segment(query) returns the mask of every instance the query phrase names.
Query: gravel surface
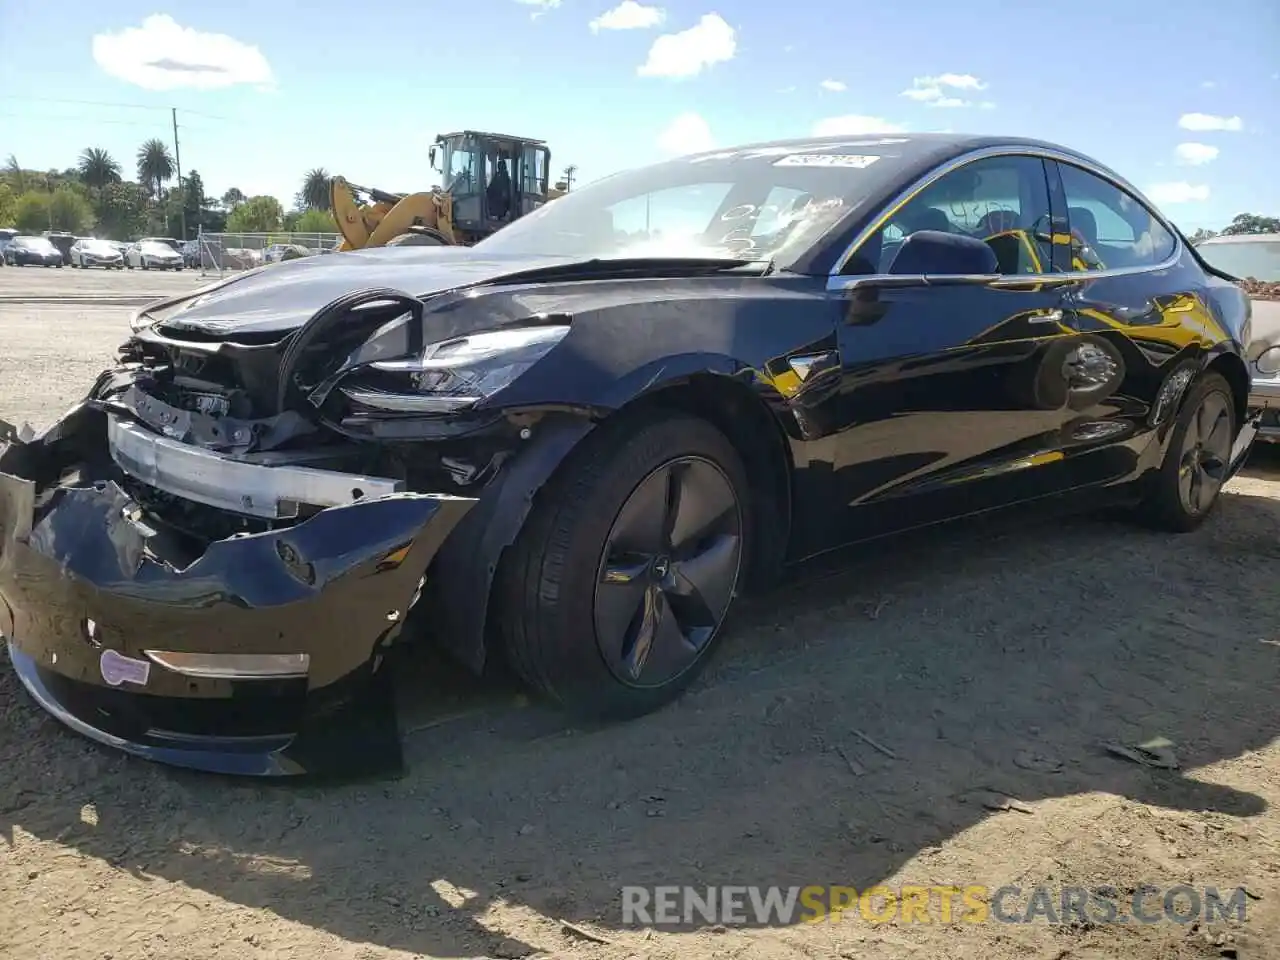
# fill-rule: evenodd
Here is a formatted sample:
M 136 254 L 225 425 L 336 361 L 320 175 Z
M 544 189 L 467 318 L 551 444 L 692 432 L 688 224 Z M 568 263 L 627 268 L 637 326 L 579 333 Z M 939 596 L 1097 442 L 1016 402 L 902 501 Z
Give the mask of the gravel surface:
M 73 300 L 122 299 L 145 301 L 175 294 L 218 279 L 214 272 L 202 276 L 199 270 L 166 271 L 118 270 L 70 268 L 5 267 L 0 270 L 0 304 L 30 301 L 47 301 L 54 298 Z
M 941 958 L 1070 960 L 1276 957 L 1280 936 L 1280 750 L 1274 743 L 1280 723 L 1280 458 L 1259 452 L 1203 531 L 1184 537 L 1153 535 L 1116 520 L 982 521 L 866 548 L 742 609 L 708 675 L 675 707 L 623 727 L 576 731 L 508 689 L 477 683 L 424 650 L 403 677 L 399 692 L 410 772 L 401 780 L 350 785 L 266 785 L 195 776 L 128 759 L 81 740 L 38 711 L 0 665 L 0 958 L 79 960 L 242 957 L 371 960 L 410 957 L 721 958 Z M 1123 901 L 1143 884 L 1248 889 L 1246 923 L 874 923 L 853 912 L 840 923 L 639 928 L 621 922 L 620 884 L 1019 885 L 1115 885 Z M 125 334 L 127 308 L 0 304 L 0 416 L 43 425 L 79 398 Z M 1181 769 L 1153 769 L 1103 750 L 1104 741 L 1136 742 L 1168 738 Z

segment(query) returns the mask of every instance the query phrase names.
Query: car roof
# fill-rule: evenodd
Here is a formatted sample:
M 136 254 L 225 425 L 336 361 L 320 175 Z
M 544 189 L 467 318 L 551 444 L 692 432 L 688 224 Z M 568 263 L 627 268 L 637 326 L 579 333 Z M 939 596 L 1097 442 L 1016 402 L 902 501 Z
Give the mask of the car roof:
M 1245 234 L 1219 235 L 1200 241 L 1198 246 L 1237 243 L 1260 242 L 1273 242 L 1280 243 L 1280 233 L 1265 233 L 1261 234 Z

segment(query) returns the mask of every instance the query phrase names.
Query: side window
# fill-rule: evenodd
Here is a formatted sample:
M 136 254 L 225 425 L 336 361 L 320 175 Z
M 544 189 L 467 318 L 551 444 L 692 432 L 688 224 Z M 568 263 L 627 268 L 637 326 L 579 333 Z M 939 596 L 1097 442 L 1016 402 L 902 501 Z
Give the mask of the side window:
M 862 272 L 889 273 L 895 256 L 906 238 L 918 230 L 933 230 L 973 237 L 988 243 L 996 254 L 1001 274 L 1038 274 L 1052 271 L 1049 193 L 1042 160 L 1026 156 L 990 157 L 970 163 L 941 177 L 910 200 L 865 244 L 860 256 Z
M 1059 168 L 1067 203 L 1072 251 L 1072 270 L 1090 271 L 1157 265 L 1170 257 L 1176 248 L 1175 238 L 1137 199 L 1113 184 L 1083 169 L 1061 162 Z

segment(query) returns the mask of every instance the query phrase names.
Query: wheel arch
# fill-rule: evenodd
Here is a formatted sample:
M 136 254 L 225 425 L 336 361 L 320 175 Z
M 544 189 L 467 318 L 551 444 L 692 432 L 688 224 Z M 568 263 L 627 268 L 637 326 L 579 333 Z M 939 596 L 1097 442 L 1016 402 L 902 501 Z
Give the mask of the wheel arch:
M 784 559 L 792 521 L 792 488 L 793 466 L 790 449 L 779 423 L 762 399 L 740 380 L 721 374 L 703 372 L 652 387 L 632 399 L 603 423 L 618 417 L 639 417 L 664 412 L 687 415 L 706 421 L 724 434 L 741 458 L 752 486 L 750 493 L 756 536 L 747 583 L 749 590 L 766 586 L 776 575 Z
M 1234 402 L 1235 422 L 1238 428 L 1244 425 L 1247 414 L 1247 405 L 1251 384 L 1251 380 L 1245 362 L 1238 354 L 1231 352 L 1222 352 L 1210 360 L 1204 371 L 1217 373 L 1224 377 L 1231 388 Z

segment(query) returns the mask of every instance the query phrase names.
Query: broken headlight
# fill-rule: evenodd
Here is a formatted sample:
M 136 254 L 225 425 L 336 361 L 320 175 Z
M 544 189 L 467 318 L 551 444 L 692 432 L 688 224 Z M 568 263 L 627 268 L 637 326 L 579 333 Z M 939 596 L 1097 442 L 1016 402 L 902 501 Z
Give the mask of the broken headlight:
M 544 356 L 568 333 L 567 325 L 544 325 L 479 333 L 429 344 L 419 358 L 374 362 L 362 369 L 359 377 L 340 389 L 347 398 L 364 407 L 400 414 L 422 414 L 445 413 L 467 409 L 506 387 Z

